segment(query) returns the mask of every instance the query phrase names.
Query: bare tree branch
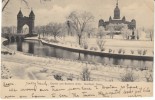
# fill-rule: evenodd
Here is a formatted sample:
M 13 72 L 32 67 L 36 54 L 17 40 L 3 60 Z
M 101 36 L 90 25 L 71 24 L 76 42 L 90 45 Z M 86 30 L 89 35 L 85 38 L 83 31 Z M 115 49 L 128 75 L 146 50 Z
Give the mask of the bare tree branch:
M 4 5 L 2 8 L 2 13 L 8 5 L 10 1 L 11 0 L 6 0 L 8 1 L 4 0 L 2 0 L 2 1 Z M 29 4 L 27 0 L 21 0 L 21 3 L 23 1 L 25 3 L 28 8 L 29 8 Z M 3 1 L 7 1 L 5 2 Z
M 7 6 L 10 0 L 7 0 L 7 1 L 4 5 L 2 9 L 2 13 L 4 10 Z
M 94 18 L 92 14 L 88 12 L 78 12 L 74 11 L 72 12 L 71 12 L 68 18 L 68 20 L 72 23 L 71 26 L 72 27 L 74 28 L 77 34 L 79 41 L 79 46 L 81 44 L 81 40 L 82 34 L 84 31 L 88 23 L 90 23 Z
M 29 4 L 27 0 L 22 0 L 26 5 L 29 9 Z

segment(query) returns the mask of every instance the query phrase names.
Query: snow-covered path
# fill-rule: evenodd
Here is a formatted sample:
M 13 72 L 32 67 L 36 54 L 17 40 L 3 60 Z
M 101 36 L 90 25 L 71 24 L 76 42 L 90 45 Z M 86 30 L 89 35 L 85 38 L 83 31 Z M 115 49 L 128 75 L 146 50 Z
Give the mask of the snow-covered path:
M 53 75 L 60 74 L 62 75 L 62 79 L 65 80 L 72 75 L 74 81 L 75 80 L 81 80 L 81 74 L 82 70 L 86 65 L 85 63 L 73 61 L 67 61 L 62 59 L 48 58 L 38 57 L 25 55 L 21 53 L 17 53 L 14 55 L 2 55 L 2 64 L 6 66 L 10 71 L 12 75 L 12 79 L 29 79 L 36 80 L 34 79 L 41 80 L 55 80 L 55 77 L 54 79 Z M 95 65 L 91 64 L 88 64 L 87 66 L 92 74 L 90 76 L 92 80 L 101 81 L 120 81 L 121 75 L 124 74 L 127 69 L 125 68 L 121 68 L 118 66 L 104 66 L 100 64 Z M 141 78 L 136 81 L 145 81 L 144 77 L 144 73 L 145 75 L 146 71 L 139 71 L 133 70 L 136 71 L 136 75 L 139 75 Z

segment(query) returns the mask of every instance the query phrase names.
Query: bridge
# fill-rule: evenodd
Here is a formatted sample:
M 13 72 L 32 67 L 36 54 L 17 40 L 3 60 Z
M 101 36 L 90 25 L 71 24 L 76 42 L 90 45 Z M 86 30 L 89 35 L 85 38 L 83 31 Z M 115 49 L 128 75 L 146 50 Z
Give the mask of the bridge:
M 26 35 L 20 34 L 6 34 L 1 37 L 3 37 L 7 39 L 8 39 L 8 41 L 12 42 L 19 41 L 23 41 L 24 39 L 25 37 L 26 39 Z
M 2 37 L 7 38 L 5 39 L 9 39 L 7 40 L 11 42 L 19 41 L 23 41 L 25 39 L 23 38 L 30 37 L 34 37 L 39 35 L 36 34 L 2 34 Z

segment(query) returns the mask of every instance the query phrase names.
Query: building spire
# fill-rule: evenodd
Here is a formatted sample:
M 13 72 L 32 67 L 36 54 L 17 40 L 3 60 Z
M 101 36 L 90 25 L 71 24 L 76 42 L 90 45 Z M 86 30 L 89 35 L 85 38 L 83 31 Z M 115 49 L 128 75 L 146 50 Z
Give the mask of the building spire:
M 116 6 L 118 6 L 118 0 L 117 1 Z

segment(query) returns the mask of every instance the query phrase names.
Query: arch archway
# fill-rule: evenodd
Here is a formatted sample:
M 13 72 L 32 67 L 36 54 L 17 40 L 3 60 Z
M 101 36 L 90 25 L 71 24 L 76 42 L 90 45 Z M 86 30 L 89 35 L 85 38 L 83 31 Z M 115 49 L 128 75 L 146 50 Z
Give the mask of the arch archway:
M 29 34 L 29 27 L 26 23 L 24 26 L 23 24 L 22 30 L 22 34 Z
M 24 16 L 23 15 L 21 11 L 21 9 L 17 15 L 17 33 L 20 33 L 18 34 L 22 33 L 23 27 L 26 23 L 27 24 L 29 28 L 29 33 L 27 34 L 33 34 L 34 30 L 34 24 L 35 16 L 32 10 L 31 11 L 28 17 Z

